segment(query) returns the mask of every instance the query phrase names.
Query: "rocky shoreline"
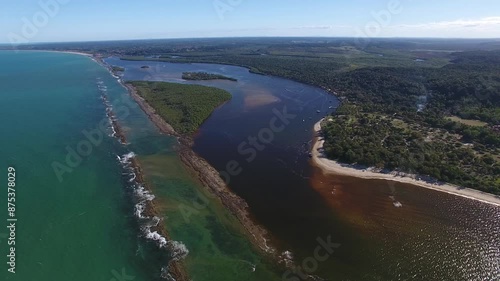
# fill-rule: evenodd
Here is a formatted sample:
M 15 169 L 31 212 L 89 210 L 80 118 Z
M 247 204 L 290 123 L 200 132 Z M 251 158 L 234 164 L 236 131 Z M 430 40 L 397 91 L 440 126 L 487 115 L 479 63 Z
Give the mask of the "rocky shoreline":
M 186 270 L 182 262 L 173 258 L 169 262 L 167 267 L 168 269 L 168 273 L 177 281 L 190 281 Z M 146 182 L 143 176 L 143 172 L 137 160 L 133 156 L 130 160 L 130 167 L 133 171 L 135 175 L 135 181 L 139 184 L 144 187 L 144 189 L 150 193 L 152 193 L 152 191 Z M 161 217 L 160 213 L 157 209 L 154 203 L 154 200 L 144 200 L 144 209 L 141 214 L 148 218 L 157 218 Z M 169 241 L 173 241 L 166 229 L 164 221 L 160 219 L 156 224 L 150 227 L 150 232 L 156 232 Z M 112 125 L 115 129 L 115 136 L 119 139 L 122 144 L 126 144 L 126 137 L 114 117 L 114 115 L 111 115 L 112 120 Z M 169 249 L 172 254 L 174 249 Z
M 173 259 L 169 261 L 168 270 L 169 274 L 173 277 L 175 281 L 189 281 L 190 279 L 185 268 L 184 264 L 178 260 Z M 152 192 L 148 185 L 146 183 L 144 179 L 142 170 L 139 164 L 135 158 L 131 158 L 131 165 L 133 169 L 136 176 L 136 181 L 142 185 L 147 191 Z M 150 201 L 145 201 L 145 208 L 143 214 L 147 217 L 153 218 L 156 217 L 160 217 L 160 213 L 155 206 L 154 200 Z M 166 229 L 164 221 L 160 219 L 157 224 L 151 227 L 150 230 L 158 233 L 162 236 L 169 241 L 173 241 L 170 236 Z M 173 252 L 171 248 L 171 252 Z
M 249 234 L 253 244 L 260 248 L 263 252 L 270 254 L 276 251 L 267 244 L 266 234 L 268 233 L 261 227 L 254 223 L 250 217 L 249 207 L 246 201 L 231 191 L 229 188 L 220 176 L 217 170 L 213 167 L 204 159 L 199 156 L 192 150 L 190 145 L 193 141 L 188 138 L 180 138 L 181 145 L 179 153 L 181 160 L 191 173 L 197 177 L 204 187 L 208 188 L 210 192 L 216 196 L 221 202 L 238 220 Z
M 182 135 L 176 132 L 173 127 L 157 114 L 155 110 L 140 96 L 132 85 L 126 84 L 129 93 L 160 131 L 166 134 L 178 137 L 180 158 L 183 163 L 188 169 L 200 182 L 207 189 L 220 200 L 223 205 L 236 217 L 248 233 L 254 245 L 266 253 L 270 254 L 276 251 L 267 245 L 266 230 L 252 221 L 249 210 L 249 207 L 245 200 L 233 193 L 220 176 L 218 171 L 213 167 L 204 159 L 196 154 L 192 149 L 193 141 L 190 136 Z
M 247 202 L 230 190 L 230 189 L 220 176 L 218 171 L 213 167 L 204 159 L 196 154 L 192 149 L 193 141 L 191 137 L 177 133 L 173 127 L 157 114 L 155 109 L 151 106 L 138 94 L 136 89 L 132 85 L 124 83 L 120 78 L 119 82 L 127 89 L 129 94 L 161 132 L 165 134 L 177 137 L 179 144 L 179 155 L 182 162 L 191 174 L 196 177 L 199 181 L 214 197 L 218 198 L 225 207 L 236 217 L 246 231 L 251 242 L 259 249 L 266 254 L 275 256 L 276 250 L 268 245 L 266 237 L 267 231 L 252 220 Z M 181 260 L 172 259 L 168 265 L 168 274 L 177 281 L 189 281 L 190 279 L 184 265 Z M 136 176 L 136 181 L 152 194 L 152 191 L 145 181 L 142 170 L 136 158 L 131 158 L 130 165 Z M 154 199 L 150 201 L 144 201 L 145 205 L 142 214 L 148 217 L 152 218 L 161 216 L 154 203 Z M 118 78 L 116 74 L 109 65 L 105 63 L 102 56 L 76 52 L 65 52 L 69 53 L 88 56 L 97 63 L 104 67 L 114 76 Z M 150 228 L 150 232 L 156 232 L 169 241 L 172 241 L 163 220 L 159 220 L 158 223 Z M 111 118 L 113 127 L 115 127 L 116 136 L 122 144 L 126 144 L 126 138 L 124 133 L 114 118 Z M 113 116 L 114 112 L 107 112 Z

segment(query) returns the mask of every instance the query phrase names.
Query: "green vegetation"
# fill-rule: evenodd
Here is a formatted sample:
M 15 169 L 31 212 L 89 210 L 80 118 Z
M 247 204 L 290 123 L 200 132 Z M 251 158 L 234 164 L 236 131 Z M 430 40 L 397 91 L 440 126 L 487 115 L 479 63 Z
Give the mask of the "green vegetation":
M 182 79 L 187 80 L 224 80 L 237 81 L 237 79 L 218 74 L 214 74 L 203 72 L 184 72 L 182 76 Z
M 161 117 L 174 127 L 177 132 L 184 134 L 190 134 L 195 132 L 205 120 L 209 117 L 213 110 L 225 102 L 231 99 L 231 94 L 223 90 L 216 88 L 197 85 L 190 85 L 161 82 L 151 82 L 136 81 L 130 82 L 137 90 L 138 94 L 144 98 L 157 112 Z
M 396 115 L 374 114 L 361 111 L 359 107 L 353 105 L 343 104 L 337 111 L 335 116 L 327 118 L 322 125 L 325 141 L 325 151 L 328 157 L 344 163 L 355 164 L 394 171 L 400 171 L 423 175 L 424 179 L 430 180 L 435 179 L 473 188 L 500 195 L 500 182 L 498 178 L 500 171 L 499 161 L 492 156 L 498 155 L 498 150 L 493 147 L 488 148 L 480 144 L 467 144 L 463 142 L 463 136 L 447 130 L 431 128 L 414 123 L 405 123 L 406 118 Z

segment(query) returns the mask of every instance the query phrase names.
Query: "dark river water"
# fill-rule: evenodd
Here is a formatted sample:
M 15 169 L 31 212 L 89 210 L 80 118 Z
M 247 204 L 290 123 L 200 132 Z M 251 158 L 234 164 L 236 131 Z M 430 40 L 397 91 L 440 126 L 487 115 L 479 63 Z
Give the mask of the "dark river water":
M 209 64 L 182 64 L 122 61 L 116 58 L 108 58 L 107 63 L 126 68 L 123 80 L 144 80 L 199 84 L 225 89 L 233 95 L 233 99 L 215 111 L 196 134 L 194 150 L 218 169 L 234 191 L 249 203 L 254 220 L 269 230 L 269 238 L 278 251 L 301 267 L 295 273 L 285 273 L 282 280 L 301 280 L 303 274 L 318 276 L 327 280 L 500 280 L 500 208 L 495 206 L 411 185 L 380 180 L 366 180 L 337 176 L 327 176 L 310 164 L 309 153 L 315 123 L 338 106 L 338 100 L 321 89 L 280 78 L 251 74 L 246 68 Z M 238 82 L 218 81 L 187 82 L 181 79 L 182 71 L 203 71 L 237 78 Z M 326 243 L 331 247 L 322 247 L 319 256 L 317 250 Z M 150 69 L 141 69 L 146 64 Z

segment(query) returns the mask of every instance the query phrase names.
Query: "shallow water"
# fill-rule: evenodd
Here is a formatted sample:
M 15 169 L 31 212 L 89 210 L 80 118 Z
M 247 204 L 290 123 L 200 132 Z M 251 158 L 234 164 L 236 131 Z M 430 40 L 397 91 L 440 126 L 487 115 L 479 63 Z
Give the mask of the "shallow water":
M 0 272 L 0 280 L 161 280 L 162 269 L 170 258 L 171 253 L 158 247 L 158 243 L 145 238 L 145 226 L 150 220 L 138 219 L 135 205 L 149 196 L 136 197 L 139 184 L 134 181 L 134 176 L 127 167 L 127 157 L 134 155 L 144 168 L 146 179 L 156 194 L 155 204 L 163 212 L 159 215 L 166 223 L 177 250 L 176 257 L 185 257 L 185 247 L 190 251 L 185 260 L 191 277 L 195 280 L 276 280 L 272 266 L 250 245 L 239 225 L 217 200 L 209 199 L 209 206 L 188 221 L 179 213 L 180 206 L 192 204 L 193 194 L 204 190 L 184 169 L 175 151 L 176 139 L 161 134 L 129 96 L 125 88 L 104 68 L 86 57 L 70 54 L 39 52 L 0 52 L 0 90 L 2 96 L 0 129 L 2 133 L 0 152 L 3 170 L 14 165 L 18 174 L 16 246 L 17 255 L 16 274 L 8 273 L 4 262 Z M 114 136 L 109 114 L 111 108 L 128 141 L 125 146 Z M 67 167 L 60 171 L 61 182 L 53 168 L 55 162 Z M 2 255 L 6 261 L 6 240 L 1 235 Z M 0 207 L 7 209 L 6 193 L 0 197 Z M 75 150 L 81 156 L 68 155 L 67 148 Z
M 149 80 L 199 84 L 219 87 L 233 93 L 233 100 L 216 111 L 203 125 L 196 136 L 194 149 L 220 171 L 225 172 L 231 188 L 248 202 L 256 220 L 270 231 L 270 238 L 280 252 L 290 251 L 296 264 L 305 265 L 310 274 L 333 280 L 497 280 L 500 272 L 500 208 L 475 201 L 406 184 L 323 175 L 318 169 L 311 167 L 308 156 L 313 124 L 339 104 L 337 100 L 321 89 L 279 78 L 252 74 L 240 67 L 208 64 L 181 64 L 121 61 L 110 57 L 108 63 L 125 67 L 124 80 Z M 237 78 L 239 82 L 223 81 L 186 82 L 180 78 L 184 71 L 206 71 Z M 310 258 L 319 244 L 318 239 L 328 238 L 340 245 L 327 260 L 314 263 Z M 271 130 L 273 118 L 283 113 L 285 109 L 291 116 L 283 130 Z M 259 136 L 268 143 L 261 142 L 250 150 L 251 138 Z M 232 171 L 234 160 L 242 170 L 237 175 L 227 176 Z M 291 274 L 283 279 L 294 280 Z M 140 69 L 147 64 L 149 69 Z

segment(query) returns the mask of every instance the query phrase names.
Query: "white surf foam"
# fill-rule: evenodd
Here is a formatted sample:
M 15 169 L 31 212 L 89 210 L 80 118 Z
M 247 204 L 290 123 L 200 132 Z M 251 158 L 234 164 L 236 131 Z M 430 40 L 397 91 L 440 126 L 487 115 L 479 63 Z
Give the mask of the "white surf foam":
M 145 209 L 145 207 L 146 207 L 144 202 L 140 202 L 142 203 L 137 203 L 135 206 L 135 213 L 136 217 L 141 218 L 141 219 L 145 218 L 147 218 L 142 215 Z
M 189 253 L 189 251 L 186 246 L 186 245 L 181 242 L 177 241 L 168 241 L 168 245 L 171 252 L 172 259 L 178 261 L 186 258 Z

